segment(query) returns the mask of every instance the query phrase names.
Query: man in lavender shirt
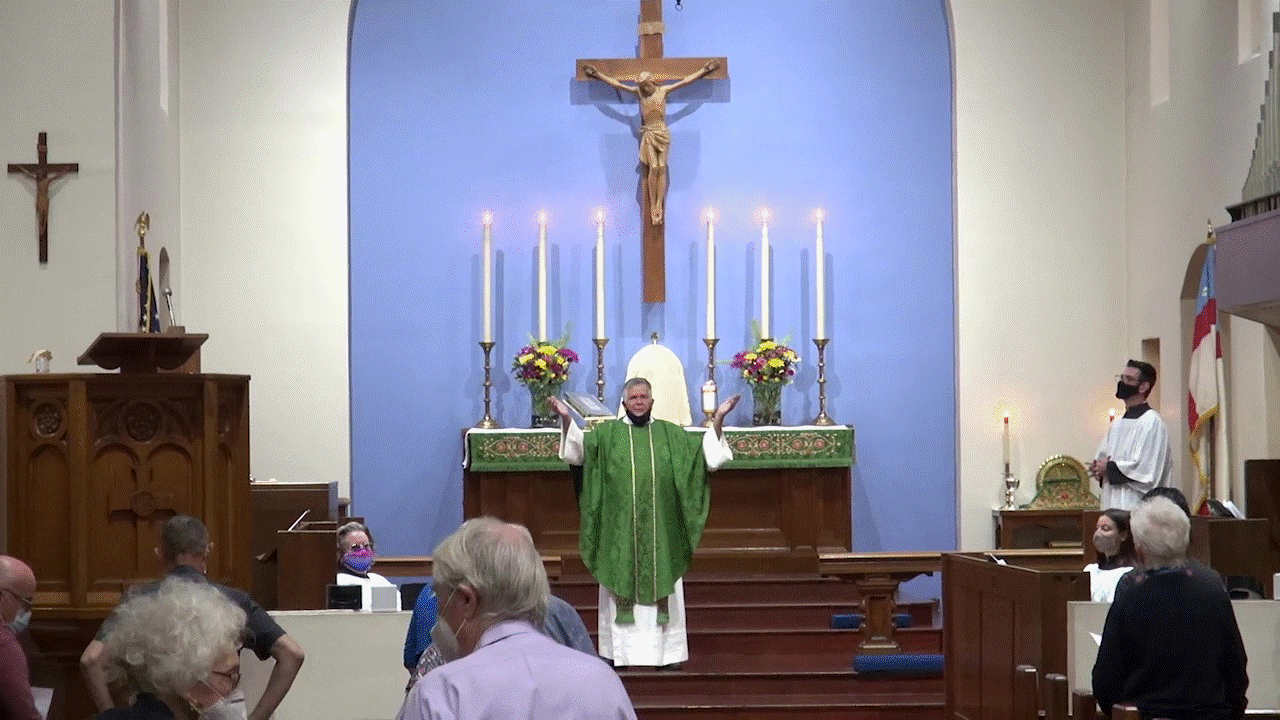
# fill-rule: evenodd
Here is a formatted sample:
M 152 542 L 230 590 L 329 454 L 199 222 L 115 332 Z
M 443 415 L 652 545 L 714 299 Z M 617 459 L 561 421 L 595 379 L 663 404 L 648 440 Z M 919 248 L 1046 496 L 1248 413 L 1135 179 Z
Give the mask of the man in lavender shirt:
M 545 617 L 549 598 L 549 586 L 543 563 L 526 528 L 487 517 L 471 519 L 436 547 L 433 556 L 434 590 L 440 604 L 431 639 L 448 662 L 425 675 L 408 694 L 401 715 L 406 720 L 450 719 L 469 720 L 522 720 L 552 718 L 559 720 L 635 720 L 634 709 L 616 673 L 600 659 L 557 643 L 537 630 Z

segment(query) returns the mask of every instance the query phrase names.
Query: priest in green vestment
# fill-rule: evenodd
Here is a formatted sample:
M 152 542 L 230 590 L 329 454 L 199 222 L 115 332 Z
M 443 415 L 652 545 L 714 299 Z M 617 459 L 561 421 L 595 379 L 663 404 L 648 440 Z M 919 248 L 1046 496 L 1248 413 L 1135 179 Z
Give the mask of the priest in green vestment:
M 671 666 L 688 659 L 680 580 L 701 537 L 709 509 L 710 491 L 705 474 L 733 458 L 722 432 L 724 417 L 738 402 L 738 395 L 727 400 L 715 411 L 711 432 L 690 431 L 673 423 L 651 417 L 653 401 L 650 382 L 634 377 L 624 386 L 624 417 L 599 424 L 585 433 L 572 423 L 566 406 L 556 398 L 551 403 L 562 419 L 561 459 L 584 468 L 579 508 L 581 516 L 580 549 L 584 563 L 600 584 L 599 653 L 619 665 Z

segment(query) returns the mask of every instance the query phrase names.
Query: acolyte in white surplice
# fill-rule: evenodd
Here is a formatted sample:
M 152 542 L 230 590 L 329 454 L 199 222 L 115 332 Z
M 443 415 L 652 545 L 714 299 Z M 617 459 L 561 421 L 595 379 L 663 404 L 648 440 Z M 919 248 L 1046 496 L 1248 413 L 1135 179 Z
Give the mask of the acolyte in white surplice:
M 1167 427 L 1158 412 L 1144 404 L 1129 409 L 1124 416 L 1113 421 L 1097 452 L 1096 458 L 1110 457 L 1116 468 L 1129 481 L 1118 484 L 1103 480 L 1101 490 L 1101 507 L 1131 510 L 1139 504 L 1144 494 L 1154 488 L 1169 486 L 1171 481 L 1172 460 Z

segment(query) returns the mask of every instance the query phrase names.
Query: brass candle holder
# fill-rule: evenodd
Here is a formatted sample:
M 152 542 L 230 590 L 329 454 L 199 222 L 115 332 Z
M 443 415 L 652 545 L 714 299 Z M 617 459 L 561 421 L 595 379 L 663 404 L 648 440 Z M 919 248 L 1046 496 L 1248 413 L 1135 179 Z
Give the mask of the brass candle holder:
M 718 338 L 704 338 L 703 341 L 706 344 L 708 352 L 707 373 L 707 380 L 714 385 L 715 365 L 715 348 L 718 342 Z M 705 427 L 711 427 L 713 423 L 713 419 L 714 410 L 709 412 L 703 406 L 704 420 L 702 424 Z M 701 400 L 701 393 L 699 397 Z
M 826 395 L 825 350 L 830 338 L 816 338 L 812 340 L 818 349 L 818 372 L 819 400 L 819 412 L 811 424 L 818 426 L 829 426 L 837 424 L 826 413 Z
M 1002 509 L 1007 510 L 1019 509 L 1014 500 L 1014 496 L 1020 484 L 1011 471 L 1009 463 L 1005 462 L 1004 468 L 1005 502 Z
M 491 377 L 491 352 L 495 345 L 494 341 L 479 341 L 484 355 L 484 415 L 480 421 L 474 425 L 475 428 L 488 429 L 494 429 L 502 427 L 491 417 L 491 389 L 493 385 Z
M 605 382 L 604 373 L 604 361 L 603 357 L 604 349 L 610 339 L 606 338 L 595 338 L 593 341 L 596 347 L 596 360 L 597 378 L 596 382 L 597 388 L 597 399 L 603 402 Z

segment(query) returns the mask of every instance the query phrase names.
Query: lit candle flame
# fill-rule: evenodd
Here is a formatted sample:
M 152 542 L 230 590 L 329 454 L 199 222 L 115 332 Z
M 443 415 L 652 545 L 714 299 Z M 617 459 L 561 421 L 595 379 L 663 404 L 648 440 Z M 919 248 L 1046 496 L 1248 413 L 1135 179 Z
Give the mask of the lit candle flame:
M 538 212 L 538 223 L 541 225 L 546 225 L 548 222 L 548 214 L 545 210 Z
M 493 211 L 487 210 L 482 213 L 482 223 L 484 226 L 488 226 L 492 224 L 493 218 Z
M 599 208 L 596 212 L 596 222 L 599 224 L 603 224 L 605 217 L 605 212 L 603 208 Z
M 706 222 L 716 222 L 716 212 L 714 208 L 706 208 L 704 215 Z
M 825 214 L 822 209 L 817 209 L 815 213 L 816 222 L 820 223 L 824 222 Z
M 770 212 L 768 208 L 761 208 L 759 212 L 760 219 L 761 223 L 767 225 L 770 220 Z

